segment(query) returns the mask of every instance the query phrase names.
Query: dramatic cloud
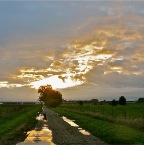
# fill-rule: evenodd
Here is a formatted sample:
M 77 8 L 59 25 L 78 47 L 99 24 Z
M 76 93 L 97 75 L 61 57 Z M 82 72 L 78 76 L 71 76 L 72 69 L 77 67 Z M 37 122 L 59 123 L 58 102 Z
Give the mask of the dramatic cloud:
M 20 11 L 18 2 L 15 6 L 15 10 L 6 3 L 1 4 L 10 8 L 6 10 L 2 8 L 0 11 L 5 16 L 3 20 L 6 24 L 0 36 L 0 65 L 2 70 L 0 73 L 0 90 L 8 89 L 20 89 L 24 88 L 24 90 L 35 88 L 37 88 L 41 85 L 51 84 L 54 88 L 59 89 L 70 99 L 67 92 L 72 92 L 69 94 L 75 94 L 77 98 L 96 97 L 108 96 L 110 98 L 112 96 L 120 95 L 120 92 L 130 96 L 135 89 L 135 92 L 141 91 L 137 96 L 142 96 L 142 91 L 144 79 L 144 40 L 143 42 L 144 34 L 144 15 L 142 6 L 143 2 L 111 1 L 113 2 L 96 2 L 47 2 L 41 3 L 39 12 L 37 3 L 24 4 Z M 10 14 L 15 20 L 8 19 Z M 20 16 L 17 12 L 21 12 L 22 18 Z M 11 9 L 13 13 L 9 13 Z M 21 19 L 25 17 L 25 21 Z M 125 88 L 128 88 L 126 92 Z

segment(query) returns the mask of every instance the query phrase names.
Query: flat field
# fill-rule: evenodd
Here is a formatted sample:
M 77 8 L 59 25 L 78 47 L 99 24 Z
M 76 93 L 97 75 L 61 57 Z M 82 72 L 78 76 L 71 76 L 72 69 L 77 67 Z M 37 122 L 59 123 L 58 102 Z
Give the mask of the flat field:
M 75 104 L 63 104 L 57 108 L 52 110 L 54 110 L 60 114 L 65 116 L 73 120 L 83 128 L 87 130 L 93 134 L 93 135 L 98 137 L 108 143 L 113 144 L 144 144 L 144 103 L 140 103 L 128 104 L 126 106 L 122 106 L 118 105 L 113 107 L 111 105 L 107 104 L 99 105 L 95 105 L 91 103 L 84 103 L 83 105 Z
M 102 105 L 99 104 L 95 105 L 91 103 L 84 103 L 84 104 L 80 106 L 79 103 L 74 103 L 76 104 L 63 104 L 59 107 L 61 108 L 65 108 L 77 111 L 86 112 L 92 112 L 101 114 L 109 116 L 113 116 L 115 118 L 126 118 L 130 119 L 143 118 L 144 120 L 144 103 L 134 103 L 121 106 L 123 105 L 119 105 L 115 106 L 114 107 L 109 104 L 106 103 Z M 112 112 L 113 109 L 113 114 Z
M 35 126 L 36 122 L 36 120 L 35 118 L 39 111 L 40 113 L 41 109 L 41 106 L 39 105 L 0 105 L 0 144 L 5 145 L 13 145 L 17 143 L 18 141 L 22 141 L 25 137 L 26 135 L 25 133 L 30 129 Z

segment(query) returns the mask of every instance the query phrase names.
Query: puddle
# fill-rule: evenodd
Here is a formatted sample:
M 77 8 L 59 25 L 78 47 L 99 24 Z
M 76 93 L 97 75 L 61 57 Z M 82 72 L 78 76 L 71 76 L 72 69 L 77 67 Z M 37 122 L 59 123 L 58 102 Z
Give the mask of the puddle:
M 74 127 L 79 127 L 79 125 L 77 125 L 77 124 L 72 121 L 74 120 L 71 120 L 63 116 L 63 118 L 62 116 L 63 120 L 69 124 Z
M 42 114 L 38 114 L 40 115 L 36 117 L 36 120 L 40 121 L 39 120 L 45 121 L 44 118 L 44 116 Z
M 87 131 L 82 129 L 78 131 L 85 135 L 89 135 L 91 134 Z
M 48 129 L 47 121 L 45 119 L 44 121 L 44 116 L 42 114 L 38 114 L 40 115 L 35 118 L 38 120 L 37 127 L 36 125 L 35 130 L 28 131 L 27 134 L 28 135 L 26 139 L 22 142 L 17 144 L 18 145 L 26 145 L 24 144 L 31 145 L 35 144 L 46 145 L 55 145 L 52 141 L 52 131 Z
M 63 116 L 62 115 L 63 120 L 69 124 L 74 127 L 79 127 L 79 125 L 78 125 L 73 121 L 75 120 L 71 120 Z M 79 132 L 85 135 L 89 135 L 91 134 L 87 131 L 81 128 L 78 128 Z

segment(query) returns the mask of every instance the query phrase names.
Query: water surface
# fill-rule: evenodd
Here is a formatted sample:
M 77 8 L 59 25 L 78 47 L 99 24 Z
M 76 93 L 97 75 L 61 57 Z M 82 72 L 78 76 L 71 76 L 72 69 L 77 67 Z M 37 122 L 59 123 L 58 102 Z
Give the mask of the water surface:
M 89 135 L 91 134 L 87 131 L 81 128 L 79 128 L 79 124 L 78 126 L 74 121 L 75 120 L 71 120 L 67 118 L 64 116 L 62 116 L 63 120 L 69 124 L 74 127 L 78 127 L 79 132 L 85 135 Z
M 52 132 L 48 127 L 47 120 L 44 120 L 44 116 L 42 114 L 38 114 L 40 115 L 35 118 L 39 121 L 38 122 L 34 130 L 28 131 L 27 134 L 28 135 L 26 139 L 22 142 L 17 144 L 18 145 L 31 145 L 35 144 L 46 145 L 55 145 L 52 141 Z

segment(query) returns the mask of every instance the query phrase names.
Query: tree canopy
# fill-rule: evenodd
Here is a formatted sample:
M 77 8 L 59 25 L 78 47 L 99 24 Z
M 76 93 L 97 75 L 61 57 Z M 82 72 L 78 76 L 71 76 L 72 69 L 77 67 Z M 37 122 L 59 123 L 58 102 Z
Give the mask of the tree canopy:
M 117 102 L 114 98 L 111 103 L 112 106 L 116 106 L 117 104 Z
M 45 86 L 40 86 L 38 90 L 39 95 L 40 93 L 39 100 L 40 101 L 41 101 L 45 103 L 45 105 L 51 107 L 55 107 L 61 104 L 62 102 L 62 95 L 59 91 L 55 90 L 53 90 L 51 85 L 47 85 Z
M 122 95 L 119 99 L 119 104 L 122 105 L 126 105 L 126 98 L 123 96 Z

